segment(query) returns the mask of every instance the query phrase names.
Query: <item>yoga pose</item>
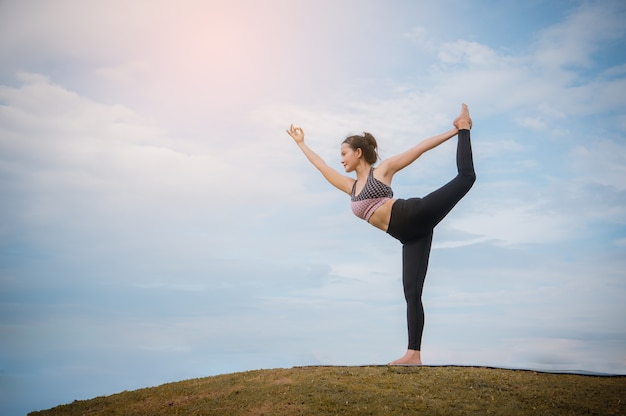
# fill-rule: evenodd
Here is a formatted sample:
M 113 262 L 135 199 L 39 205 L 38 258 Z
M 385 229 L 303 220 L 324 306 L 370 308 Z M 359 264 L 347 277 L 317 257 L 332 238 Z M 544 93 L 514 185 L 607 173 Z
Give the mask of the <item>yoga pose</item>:
M 377 168 L 373 166 L 378 160 L 376 139 L 369 133 L 349 137 L 341 144 L 341 160 L 346 172 L 356 172 L 356 180 L 342 174 L 330 167 L 312 150 L 305 144 L 303 128 L 291 126 L 288 132 L 308 159 L 332 185 L 351 196 L 352 211 L 358 216 L 397 239 L 403 244 L 402 259 L 402 278 L 405 298 L 407 303 L 408 349 L 404 356 L 390 363 L 394 365 L 421 365 L 421 342 L 424 324 L 424 311 L 421 297 L 427 270 L 434 228 L 469 190 L 477 178 L 474 171 L 470 139 L 471 120 L 467 106 L 463 103 L 460 115 L 453 122 L 454 128 L 444 133 L 426 139 L 404 152 L 381 162 Z M 390 185 L 394 174 L 412 163 L 421 155 L 446 141 L 458 134 L 456 160 L 458 172 L 456 177 L 439 189 L 422 198 L 394 199 Z

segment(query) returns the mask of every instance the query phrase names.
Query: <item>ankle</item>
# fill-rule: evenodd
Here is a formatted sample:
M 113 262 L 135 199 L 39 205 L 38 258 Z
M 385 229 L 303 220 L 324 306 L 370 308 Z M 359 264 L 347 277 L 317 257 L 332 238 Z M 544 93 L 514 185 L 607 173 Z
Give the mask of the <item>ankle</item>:
M 454 122 L 454 126 L 459 130 L 470 130 L 472 126 L 472 122 L 471 118 L 462 118 L 458 117 Z

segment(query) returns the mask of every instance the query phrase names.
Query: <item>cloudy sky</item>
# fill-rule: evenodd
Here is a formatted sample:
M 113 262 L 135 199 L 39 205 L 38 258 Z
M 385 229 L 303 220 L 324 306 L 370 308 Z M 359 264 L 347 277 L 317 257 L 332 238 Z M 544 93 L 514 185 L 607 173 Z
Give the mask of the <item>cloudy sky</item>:
M 2 0 L 0 12 L 0 413 L 19 414 L 73 401 L 186 379 L 254 369 L 311 365 L 384 364 L 402 355 L 406 349 L 405 308 L 400 278 L 400 243 L 351 214 L 348 197 L 333 189 L 306 160 L 284 131 L 292 122 L 304 128 L 308 144 L 339 170 L 339 145 L 346 135 L 368 131 L 377 136 L 383 158 L 401 152 L 420 140 L 448 129 L 464 101 L 471 107 L 477 183 L 436 231 L 424 298 L 427 316 L 422 355 L 425 364 L 481 365 L 549 370 L 572 370 L 626 374 L 626 5 L 623 1 L 409 1 L 368 0 L 290 1 L 38 1 Z M 394 192 L 400 199 L 427 194 L 455 176 L 455 138 L 424 156 L 394 178 Z

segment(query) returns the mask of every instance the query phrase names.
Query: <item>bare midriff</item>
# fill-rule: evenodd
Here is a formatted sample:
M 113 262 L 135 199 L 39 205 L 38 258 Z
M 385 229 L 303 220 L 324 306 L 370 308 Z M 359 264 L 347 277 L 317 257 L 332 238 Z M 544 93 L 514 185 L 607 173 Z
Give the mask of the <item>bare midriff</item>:
M 390 199 L 378 208 L 374 212 L 371 216 L 368 221 L 369 223 L 377 228 L 381 229 L 382 231 L 387 232 L 389 226 L 391 215 L 392 207 L 396 199 Z

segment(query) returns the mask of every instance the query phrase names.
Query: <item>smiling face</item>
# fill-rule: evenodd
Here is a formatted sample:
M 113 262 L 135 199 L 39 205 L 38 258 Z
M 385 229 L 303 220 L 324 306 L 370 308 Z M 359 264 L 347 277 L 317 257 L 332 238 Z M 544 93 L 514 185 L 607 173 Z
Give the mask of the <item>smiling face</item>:
M 341 162 L 344 167 L 346 172 L 350 172 L 354 171 L 359 164 L 362 156 L 362 152 L 360 148 L 355 150 L 347 143 L 343 143 L 341 146 Z

